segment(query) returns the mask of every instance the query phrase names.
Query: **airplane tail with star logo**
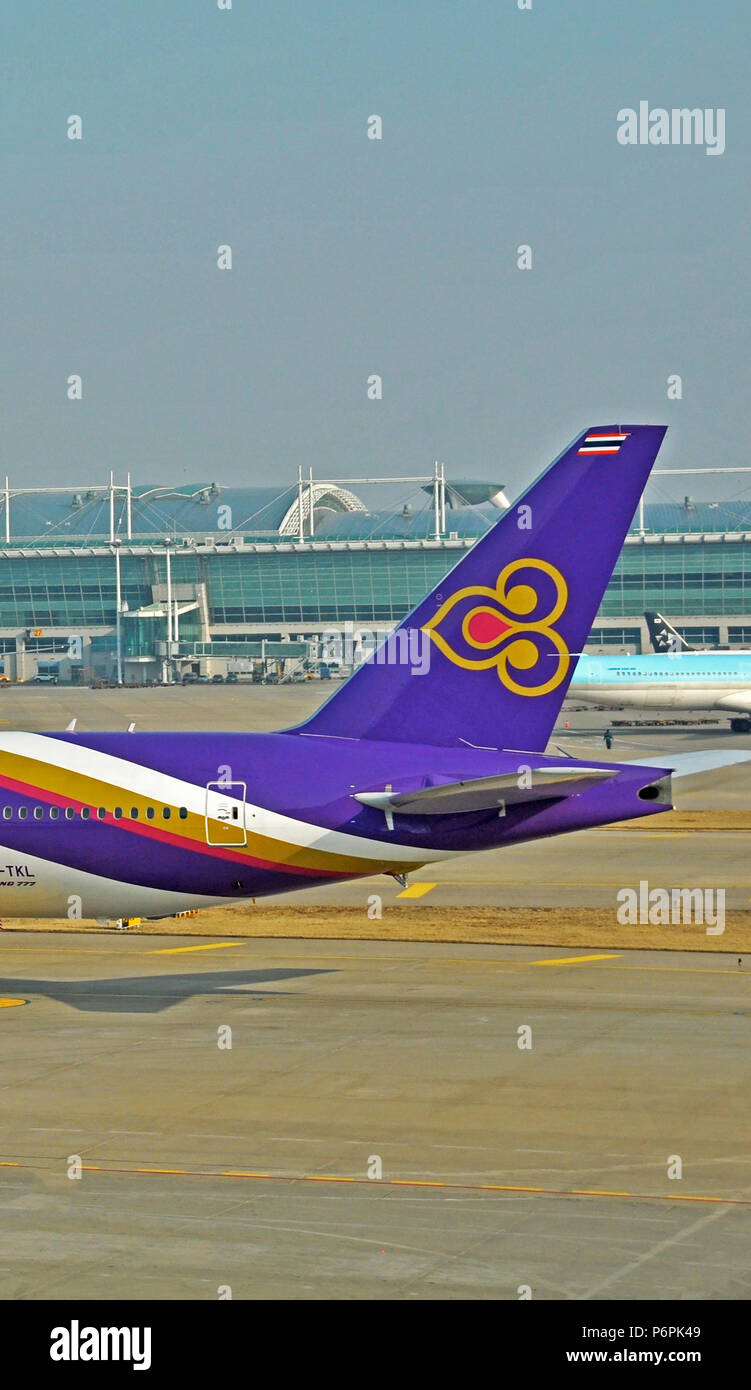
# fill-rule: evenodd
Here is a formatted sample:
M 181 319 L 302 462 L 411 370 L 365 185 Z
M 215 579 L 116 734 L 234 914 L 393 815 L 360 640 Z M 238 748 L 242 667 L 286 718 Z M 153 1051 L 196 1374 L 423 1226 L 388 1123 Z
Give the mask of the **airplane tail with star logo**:
M 348 680 L 296 733 L 453 747 L 465 745 L 490 749 L 544 750 L 625 538 L 666 431 L 664 425 L 596 426 L 577 437 Z

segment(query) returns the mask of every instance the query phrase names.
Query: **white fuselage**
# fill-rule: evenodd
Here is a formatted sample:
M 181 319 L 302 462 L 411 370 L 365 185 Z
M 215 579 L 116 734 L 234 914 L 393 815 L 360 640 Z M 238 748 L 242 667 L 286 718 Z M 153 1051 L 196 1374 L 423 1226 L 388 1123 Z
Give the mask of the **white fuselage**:
M 703 709 L 718 709 L 730 712 L 751 713 L 751 653 L 706 651 L 639 656 L 580 656 L 569 690 L 570 696 L 588 703 L 612 707 Z

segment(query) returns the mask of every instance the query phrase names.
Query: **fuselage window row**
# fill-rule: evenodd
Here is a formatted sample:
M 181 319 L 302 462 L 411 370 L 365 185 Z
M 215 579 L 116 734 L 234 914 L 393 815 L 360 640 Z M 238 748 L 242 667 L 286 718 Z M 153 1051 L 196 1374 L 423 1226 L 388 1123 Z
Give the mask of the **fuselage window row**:
M 111 813 L 104 807 L 95 808 L 84 806 L 79 810 L 68 805 L 62 813 L 66 820 L 80 819 L 87 820 L 93 818 L 104 821 L 109 813 L 116 820 L 127 819 L 138 820 L 142 817 L 139 808 L 132 807 L 128 816 L 122 807 L 114 807 Z M 45 811 L 49 820 L 55 821 L 61 819 L 61 808 L 54 806 L 14 807 L 5 805 L 2 810 L 2 818 L 7 821 L 12 819 L 27 820 L 31 811 L 32 818 L 38 821 L 45 818 Z M 157 815 L 157 808 L 147 807 L 144 812 L 146 820 L 154 820 Z M 172 808 L 166 806 L 161 809 L 161 819 L 168 820 L 172 817 Z M 178 807 L 177 812 L 180 819 L 186 819 L 188 815 L 187 807 Z

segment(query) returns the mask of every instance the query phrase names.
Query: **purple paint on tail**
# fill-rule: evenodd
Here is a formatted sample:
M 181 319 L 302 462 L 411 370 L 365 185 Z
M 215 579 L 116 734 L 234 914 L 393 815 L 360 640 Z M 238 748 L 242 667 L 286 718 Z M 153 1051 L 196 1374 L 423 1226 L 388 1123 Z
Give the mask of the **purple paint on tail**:
M 568 686 L 578 654 L 583 648 L 665 433 L 663 425 L 594 427 L 579 436 L 401 624 L 386 653 L 362 666 L 297 733 L 454 746 L 464 743 L 489 748 L 544 750 Z M 429 670 L 414 658 L 429 649 Z

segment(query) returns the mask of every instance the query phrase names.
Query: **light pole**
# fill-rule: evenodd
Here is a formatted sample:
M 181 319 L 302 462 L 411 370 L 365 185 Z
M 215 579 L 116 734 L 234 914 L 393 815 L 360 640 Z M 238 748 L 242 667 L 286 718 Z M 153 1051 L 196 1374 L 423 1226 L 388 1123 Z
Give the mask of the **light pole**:
M 121 629 L 121 612 L 122 606 L 121 585 L 120 548 L 122 541 L 116 537 L 113 541 L 116 575 L 116 657 L 117 685 L 122 686 L 123 682 Z
M 172 595 L 171 572 L 171 556 L 170 549 L 171 539 L 168 535 L 165 539 L 166 569 L 167 604 L 167 673 L 168 683 L 171 683 L 172 671 Z

